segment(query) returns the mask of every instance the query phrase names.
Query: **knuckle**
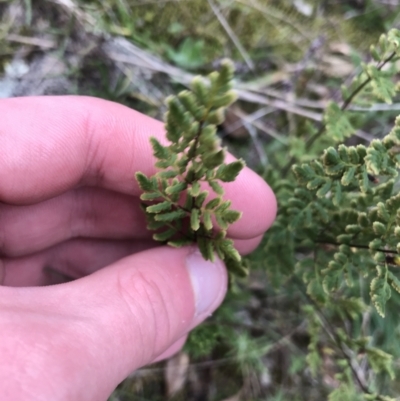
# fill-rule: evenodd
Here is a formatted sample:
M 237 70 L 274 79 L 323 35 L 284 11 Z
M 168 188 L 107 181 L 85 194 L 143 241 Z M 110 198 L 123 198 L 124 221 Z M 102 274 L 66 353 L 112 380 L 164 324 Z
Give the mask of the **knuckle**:
M 132 324 L 139 328 L 140 334 L 147 345 L 150 344 L 153 351 L 161 348 L 171 341 L 172 336 L 171 327 L 172 312 L 168 305 L 165 293 L 161 288 L 162 280 L 162 276 L 154 277 L 150 277 L 139 270 L 133 274 L 130 272 L 124 272 L 119 275 L 118 282 L 118 294 L 124 306 L 128 313 L 132 318 Z

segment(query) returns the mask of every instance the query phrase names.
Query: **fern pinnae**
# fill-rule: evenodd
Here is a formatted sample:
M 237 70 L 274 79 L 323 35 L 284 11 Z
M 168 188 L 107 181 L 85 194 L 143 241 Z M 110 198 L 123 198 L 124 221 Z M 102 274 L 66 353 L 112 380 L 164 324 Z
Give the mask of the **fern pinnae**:
M 154 240 L 167 241 L 172 246 L 179 247 L 187 244 L 191 241 L 197 243 L 205 260 L 213 260 L 215 251 L 226 262 L 228 269 L 244 272 L 246 270 L 238 268 L 242 262 L 239 254 L 235 249 L 232 242 L 225 238 L 228 227 L 240 218 L 241 213 L 230 209 L 230 201 L 222 201 L 224 191 L 218 181 L 233 182 L 245 165 L 241 159 L 228 164 L 224 163 L 226 149 L 221 149 L 216 126 L 223 121 L 224 111 L 237 97 L 232 89 L 233 68 L 231 63 L 226 60 L 222 62 L 221 71 L 211 73 L 208 77 L 208 82 L 198 77 L 193 80 L 191 91 L 185 90 L 176 96 L 172 96 L 167 99 L 168 110 L 165 117 L 166 136 L 171 145 L 163 146 L 156 138 L 151 138 L 153 153 L 157 160 L 155 166 L 162 170 L 149 178 L 139 172 L 135 174 L 140 187 L 144 192 L 141 197 L 144 200 L 161 200 L 153 205 L 144 205 L 148 219 L 154 222 L 166 224 L 166 230 L 153 236 Z M 201 188 L 207 183 L 216 196 L 209 200 L 210 192 Z M 183 233 L 181 227 L 187 227 Z M 185 219 L 190 223 L 184 224 Z M 180 229 L 174 229 L 179 225 Z

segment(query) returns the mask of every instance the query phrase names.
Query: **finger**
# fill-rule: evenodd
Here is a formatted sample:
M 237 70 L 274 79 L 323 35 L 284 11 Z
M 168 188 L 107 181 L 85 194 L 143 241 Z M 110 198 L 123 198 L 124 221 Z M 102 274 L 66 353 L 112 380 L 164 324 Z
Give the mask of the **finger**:
M 32 254 L 73 238 L 132 239 L 151 239 L 152 233 L 147 230 L 145 216 L 137 198 L 100 188 L 90 188 L 86 187 L 71 191 L 54 198 L 32 205 L 17 206 L 4 204 L 0 205 L 0 254 L 5 257 L 20 257 Z M 256 237 L 249 240 L 236 240 L 235 243 L 238 250 L 244 255 L 256 248 L 261 238 Z
M 86 239 L 79 238 L 60 243 L 54 246 L 38 252 L 25 256 L 14 258 L 2 258 L 0 262 L 0 285 L 15 287 L 42 286 L 62 283 L 74 280 L 90 274 L 128 255 L 159 246 L 159 244 L 149 240 L 143 240 L 139 241 Z M 235 240 L 235 247 L 243 254 L 248 254 L 256 248 L 262 237 L 250 240 Z
M 34 390 L 42 379 L 51 371 L 52 385 L 45 388 L 47 399 L 65 400 L 70 399 L 88 400 L 105 399 L 117 385 L 135 369 L 149 363 L 164 352 L 186 334 L 188 330 L 208 316 L 221 302 L 227 288 L 227 274 L 221 262 L 205 262 L 198 252 L 194 253 L 190 248 L 176 249 L 163 247 L 138 253 L 84 278 L 70 283 L 42 288 L 16 289 L 0 286 L 0 301 L 1 307 L 0 322 L 5 340 L 0 343 L 0 353 L 10 361 L 5 371 L 0 368 L 1 395 L 12 394 L 27 388 Z M 24 375 L 21 383 L 21 370 L 34 373 L 34 375 Z M 91 386 L 87 385 L 87 377 L 91 378 Z M 22 352 L 15 353 L 20 347 L 23 343 Z
M 272 190 L 261 177 L 246 167 L 238 176 L 235 181 L 224 185 L 225 193 L 224 198 L 232 201 L 232 209 L 243 212 L 241 219 L 230 226 L 228 231 L 230 238 L 245 239 L 249 239 L 264 234 L 272 224 L 275 219 L 277 211 L 277 204 L 275 196 Z
M 0 251 L 3 256 L 14 257 L 26 255 L 43 250 L 71 238 L 84 237 L 110 239 L 151 239 L 151 234 L 146 228 L 145 214 L 141 208 L 139 198 L 99 188 L 90 188 L 86 187 L 67 192 L 51 199 L 36 204 L 19 206 L 0 204 Z
M 141 193 L 133 177 L 135 171 L 141 171 L 148 175 L 154 174 L 154 160 L 148 138 L 152 135 L 161 139 L 165 137 L 163 125 L 159 122 L 118 104 L 94 98 L 76 97 L 30 97 L 0 100 L 0 106 L 3 112 L 0 124 L 0 132 L 7 133 L 0 136 L 0 146 L 4 155 L 0 161 L 0 199 L 8 203 L 33 203 L 56 196 L 69 189 L 85 185 L 99 187 L 137 196 Z M 243 218 L 233 226 L 230 234 L 244 239 L 259 235 L 269 227 L 276 213 L 276 202 L 271 190 L 265 182 L 247 167 L 240 174 L 236 182 L 226 185 L 226 197 L 232 200 L 233 207 L 243 212 Z
M 239 239 L 235 240 L 234 241 L 234 245 L 235 247 L 241 255 L 247 255 L 254 251 L 259 245 L 262 241 L 263 235 L 262 235 L 246 240 Z
M 178 340 L 171 346 L 154 360 L 152 363 L 155 363 L 171 357 L 180 351 L 183 347 L 186 341 L 188 336 L 184 335 L 183 337 Z
M 17 287 L 42 286 L 56 284 L 73 280 L 86 276 L 124 257 L 141 251 L 159 246 L 152 241 L 105 240 L 91 239 L 76 239 L 67 241 L 39 252 L 27 256 L 16 258 L 2 258 L 0 265 L 0 284 L 6 286 Z

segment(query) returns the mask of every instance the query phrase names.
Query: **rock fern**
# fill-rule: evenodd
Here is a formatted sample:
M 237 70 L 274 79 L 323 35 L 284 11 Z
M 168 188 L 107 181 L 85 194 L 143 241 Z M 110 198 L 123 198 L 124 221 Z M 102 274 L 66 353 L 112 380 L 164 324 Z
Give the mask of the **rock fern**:
M 364 144 L 347 144 L 347 140 L 356 133 L 360 119 L 349 109 L 350 104 L 373 105 L 376 100 L 391 103 L 399 88 L 396 79 L 400 54 L 400 31 L 392 30 L 386 35 L 382 35 L 377 46 L 371 46 L 371 62 L 362 64 L 360 74 L 347 86 L 342 88 L 342 102 L 332 102 L 326 107 L 322 124 L 288 144 L 303 141 L 302 152 L 289 150 L 292 157 L 282 171 L 271 165 L 265 176 L 278 196 L 279 213 L 276 223 L 267 234 L 262 254 L 270 279 L 278 286 L 291 280 L 297 283 L 299 288 L 305 285 L 304 298 L 307 302 L 303 309 L 307 317 L 310 339 L 308 361 L 313 375 L 317 375 L 323 363 L 319 345 L 326 342 L 332 347 L 330 358 L 336 362 L 336 378 L 341 385 L 330 394 L 329 400 L 354 399 L 356 393 L 362 390 L 361 400 L 393 400 L 381 394 L 359 374 L 359 363 L 367 363 L 374 374 L 394 377 L 393 356 L 376 345 L 363 326 L 363 318 L 371 312 L 367 306 L 370 301 L 381 318 L 388 312 L 393 292 L 400 292 L 400 200 L 398 171 L 400 167 L 400 116 L 396 119 L 392 130 L 381 137 Z M 364 287 L 368 288 L 369 299 L 365 295 Z
M 235 248 L 232 240 L 227 238 L 227 228 L 241 217 L 241 212 L 231 209 L 231 201 L 223 198 L 224 192 L 221 182 L 233 182 L 244 166 L 244 162 L 240 160 L 225 164 L 225 150 L 220 145 L 220 141 L 217 135 L 217 126 L 224 121 L 224 111 L 237 97 L 232 89 L 233 65 L 227 60 L 222 63 L 220 71 L 211 73 L 206 79 L 197 76 L 192 82 L 191 88 L 167 99 L 168 110 L 165 117 L 166 136 L 170 144 L 164 147 L 156 138 L 151 137 L 151 144 L 157 161 L 155 165 L 159 170 L 153 177 L 147 177 L 141 172 L 136 173 L 136 178 L 143 193 L 140 198 L 145 202 L 144 207 L 148 222 L 148 229 L 155 230 L 154 239 L 175 247 L 196 243 L 205 259 L 213 261 L 215 253 L 224 261 L 231 273 L 242 275 L 246 273 L 241 257 Z
M 382 35 L 377 45 L 371 47 L 371 62 L 361 65 L 361 73 L 348 85 L 342 87 L 342 101 L 329 103 L 320 126 L 305 120 L 303 134 L 288 137 L 286 149 L 266 171 L 265 177 L 276 193 L 279 205 L 279 214 L 253 261 L 256 267 L 264 266 L 272 283 L 279 289 L 293 281 L 301 289 L 304 285 L 302 313 L 309 327 L 308 360 L 312 376 L 317 376 L 324 361 L 321 351 L 321 343 L 328 347 L 330 360 L 334 363 L 338 385 L 330 393 L 328 400 L 391 401 L 391 395 L 380 394 L 374 381 L 369 382 L 358 373 L 365 364 L 376 375 L 394 379 L 393 356 L 373 341 L 363 323 L 366 315 L 372 313 L 368 305 L 370 301 L 381 318 L 388 313 L 393 292 L 400 292 L 400 200 L 398 171 L 400 167 L 400 116 L 396 119 L 393 129 L 380 138 L 361 144 L 348 143 L 359 127 L 359 120 L 348 107 L 357 101 L 363 106 L 373 104 L 376 100 L 391 103 L 399 88 L 395 81 L 400 55 L 400 32 L 392 29 L 387 35 Z M 195 78 L 189 91 L 185 91 L 167 100 L 166 128 L 169 145 L 163 145 L 154 137 L 151 141 L 158 171 L 152 178 L 137 172 L 136 177 L 143 192 L 141 196 L 148 221 L 148 229 L 155 230 L 154 239 L 177 247 L 197 242 L 204 259 L 213 260 L 215 254 L 225 261 L 231 273 L 246 274 L 241 258 L 227 235 L 228 226 L 240 218 L 240 212 L 230 209 L 231 201 L 223 199 L 224 191 L 220 183 L 233 181 L 245 164 L 241 160 L 225 164 L 225 153 L 216 134 L 217 126 L 224 120 L 224 111 L 235 99 L 232 84 L 233 67 L 225 60 L 219 72 L 211 73 L 207 79 Z M 282 160 L 288 154 L 292 156 L 284 166 Z M 368 286 L 369 300 L 363 289 Z

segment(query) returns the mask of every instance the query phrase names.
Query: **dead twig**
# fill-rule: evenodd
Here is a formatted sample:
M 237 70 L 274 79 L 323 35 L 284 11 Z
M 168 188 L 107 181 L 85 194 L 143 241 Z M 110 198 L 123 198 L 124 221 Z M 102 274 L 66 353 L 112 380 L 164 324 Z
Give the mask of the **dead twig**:
M 268 163 L 268 158 L 260 141 L 257 135 L 257 132 L 253 125 L 244 121 L 243 123 L 245 127 L 249 133 L 261 165 L 262 165 L 264 169 L 267 167 Z
M 124 38 L 119 37 L 106 40 L 102 46 L 102 50 L 111 60 L 125 63 L 137 66 L 151 71 L 164 73 L 170 76 L 171 79 L 186 86 L 190 83 L 194 75 L 174 66 L 170 65 L 159 58 L 136 46 Z M 322 114 L 313 112 L 279 99 L 270 99 L 266 96 L 248 91 L 239 88 L 244 85 L 237 84 L 234 89 L 238 92 L 239 99 L 250 102 L 267 105 L 276 109 L 280 109 L 309 118 L 316 121 L 322 121 Z
M 56 43 L 53 40 L 49 39 L 30 37 L 13 34 L 12 35 L 11 33 L 7 35 L 6 40 L 32 46 L 35 46 L 46 49 L 51 49 L 56 47 Z
M 269 99 L 268 97 L 250 92 L 244 90 L 236 89 L 241 100 L 245 100 L 254 103 L 264 104 L 279 109 L 294 113 L 318 122 L 322 121 L 322 114 L 313 112 L 297 106 L 288 102 L 281 100 L 275 99 L 277 100 Z
M 241 112 L 240 110 L 234 111 L 233 112 L 236 116 L 240 117 L 240 119 L 226 127 L 225 129 L 227 133 L 231 133 L 240 128 L 243 127 L 243 122 L 245 121 L 248 123 L 252 123 L 257 120 L 269 114 L 274 112 L 275 110 L 274 108 L 267 106 L 265 106 L 250 114 L 246 114 Z
M 247 128 L 245 124 L 249 124 L 257 128 L 257 129 L 285 145 L 287 144 L 287 138 L 281 135 L 273 129 L 269 127 L 261 121 L 256 120 L 267 114 L 276 110 L 276 109 L 269 107 L 265 107 L 258 110 L 254 113 L 247 115 L 243 112 L 239 110 L 232 110 L 230 111 L 240 118 L 240 121 L 230 125 L 225 129 L 228 133 L 232 132 L 239 128 L 243 125 Z M 265 112 L 268 111 L 268 113 Z
M 232 41 L 237 48 L 243 58 L 250 69 L 250 70 L 254 70 L 255 67 L 249 55 L 242 45 L 239 39 L 231 28 L 229 24 L 218 8 L 212 0 L 207 0 L 212 10 L 222 26 L 225 30 Z

